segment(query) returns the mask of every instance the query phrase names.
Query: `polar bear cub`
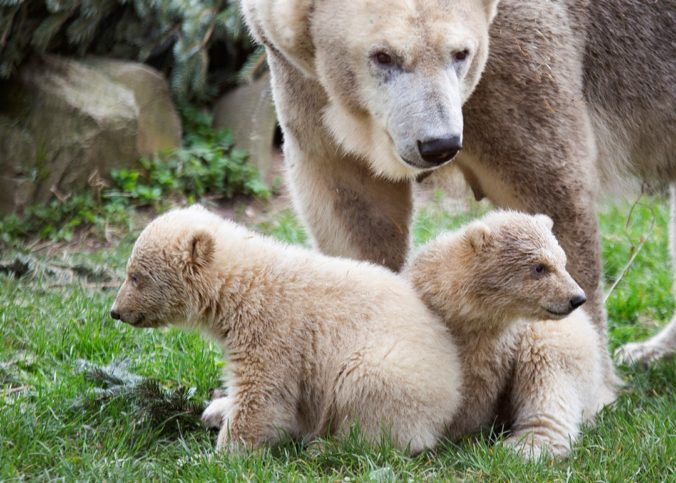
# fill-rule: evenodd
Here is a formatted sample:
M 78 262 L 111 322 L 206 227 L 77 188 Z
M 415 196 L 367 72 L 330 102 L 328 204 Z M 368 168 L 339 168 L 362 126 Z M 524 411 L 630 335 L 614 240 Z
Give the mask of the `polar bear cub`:
M 344 435 L 355 422 L 365 437 L 376 444 L 385 435 L 397 446 L 415 453 L 434 446 L 445 433 L 460 404 L 461 370 L 456 347 L 445 325 L 424 305 L 408 281 L 384 268 L 367 263 L 329 257 L 301 248 L 288 246 L 245 229 L 198 206 L 167 212 L 150 223 L 138 237 L 127 266 L 127 275 L 112 308 L 110 315 L 136 327 L 159 327 L 168 324 L 198 328 L 215 338 L 222 346 L 228 360 L 227 397 L 215 400 L 203 415 L 206 422 L 220 426 L 216 450 L 234 450 L 276 443 L 284 435 L 309 438 L 331 434 Z
M 456 232 L 443 235 L 422 248 L 410 261 L 406 273 L 427 305 L 445 321 L 459 347 L 464 376 L 463 402 L 450 429 L 452 437 L 485 429 L 496 423 L 507 423 L 512 432 L 506 443 L 517 447 L 526 457 L 537 458 L 543 451 L 558 456 L 567 455 L 570 445 L 578 436 L 581 424 L 592 419 L 601 408 L 615 399 L 615 390 L 605 384 L 602 355 L 597 334 L 587 314 L 578 307 L 586 301 L 584 292 L 566 271 L 566 256 L 552 232 L 552 220 L 543 214 L 534 216 L 508 211 L 496 211 Z

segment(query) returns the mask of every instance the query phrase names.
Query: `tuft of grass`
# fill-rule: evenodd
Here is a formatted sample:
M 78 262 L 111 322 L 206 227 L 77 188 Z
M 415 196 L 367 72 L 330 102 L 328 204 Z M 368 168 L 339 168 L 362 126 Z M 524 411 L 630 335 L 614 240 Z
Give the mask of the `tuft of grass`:
M 645 236 L 646 240 L 636 259 L 607 301 L 612 347 L 628 341 L 643 338 L 655 332 L 662 322 L 669 319 L 674 310 L 674 300 L 672 294 L 672 274 L 667 240 L 668 232 L 669 212 L 665 203 L 661 203 L 654 199 L 648 198 L 640 202 L 632 209 L 628 203 L 611 207 L 600 216 L 605 282 L 606 286 L 611 285 L 622 271 L 627 261 L 636 251 Z
M 450 213 L 443 208 L 441 201 L 442 196 L 435 192 L 432 202 L 419 208 L 414 219 L 412 227 L 412 233 L 414 245 L 421 245 L 431 240 L 441 233 L 445 231 L 458 229 L 466 223 L 485 214 L 490 209 L 490 205 L 486 202 L 470 202 L 467 210 L 454 213 Z
M 76 278 L 67 284 L 55 284 L 47 271 L 37 271 L 30 277 L 16 277 L 9 271 L 0 276 L 0 480 L 27 479 L 106 480 L 352 480 L 387 481 L 401 480 L 532 481 L 675 481 L 674 458 L 676 451 L 676 364 L 664 361 L 647 370 L 636 367 L 621 367 L 627 386 L 617 403 L 601 412 L 596 426 L 587 429 L 568 460 L 526 463 L 504 448 L 495 436 L 467 437 L 458 442 L 446 442 L 434 451 L 411 457 L 387 445 L 372 447 L 364 443 L 357 431 L 344 441 L 330 439 L 309 443 L 287 441 L 280 446 L 247 454 L 212 456 L 215 435 L 200 426 L 183 426 L 167 433 L 156 421 L 135 417 L 137 409 L 128 398 L 112 398 L 74 408 L 72 402 L 95 392 L 100 385 L 76 370 L 76 360 L 83 359 L 102 367 L 122 358 L 129 358 L 129 372 L 155 380 L 166 392 L 192 387 L 191 401 L 205 401 L 211 389 L 219 387 L 224 360 L 219 349 L 196 333 L 181 332 L 174 329 L 138 330 L 112 320 L 108 315 L 116 289 L 94 286 Z M 630 205 L 617 205 L 600 214 L 606 284 L 613 282 L 655 215 L 655 227 L 644 247 L 608 301 L 611 346 L 648 336 L 669 319 L 674 305 L 671 295 L 671 270 L 667 257 L 667 207 L 662 198 L 648 198 L 635 214 L 627 232 L 624 228 Z M 421 244 L 443 229 L 454 228 L 485 211 L 483 204 L 468 214 L 449 214 L 435 203 L 420 210 L 413 226 L 414 243 Z M 134 238 L 128 237 L 116 248 L 60 257 L 59 264 L 106 267 L 111 273 L 122 273 Z M 288 211 L 257 228 L 287 242 L 303 244 L 308 240 L 298 220 Z
M 284 209 L 276 215 L 274 219 L 257 224 L 256 229 L 261 232 L 274 237 L 286 243 L 307 246 L 309 245 L 309 240 L 305 229 L 295 215 L 290 209 Z

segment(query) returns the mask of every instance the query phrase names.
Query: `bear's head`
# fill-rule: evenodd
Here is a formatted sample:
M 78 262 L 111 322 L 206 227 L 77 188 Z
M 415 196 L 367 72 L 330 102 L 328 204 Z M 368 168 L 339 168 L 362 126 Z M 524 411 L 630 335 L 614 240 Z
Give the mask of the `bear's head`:
M 200 217 L 212 215 L 197 205 L 191 208 L 169 212 L 152 221 L 142 232 L 134 245 L 126 270 L 126 277 L 118 293 L 110 312 L 112 317 L 136 327 L 149 328 L 158 327 L 170 324 L 183 324 L 190 319 L 196 299 L 207 290 L 209 269 L 214 257 L 214 236 L 207 228 L 208 224 L 199 224 Z
M 545 215 L 530 215 L 509 211 L 498 211 L 471 223 L 461 232 L 441 237 L 422 250 L 413 263 L 413 281 L 429 304 L 439 312 L 475 314 L 477 319 L 500 325 L 520 319 L 533 320 L 563 319 L 586 301 L 585 293 L 566 270 L 566 255 L 552 232 L 553 221 Z
M 283 56 L 307 76 L 319 82 L 327 93 L 328 104 L 324 113 L 325 125 L 344 149 L 368 160 L 373 171 L 392 180 L 408 179 L 449 162 L 463 146 L 462 106 L 476 87 L 487 60 L 489 26 L 496 13 L 498 0 L 321 0 L 242 0 L 243 11 L 254 36 Z

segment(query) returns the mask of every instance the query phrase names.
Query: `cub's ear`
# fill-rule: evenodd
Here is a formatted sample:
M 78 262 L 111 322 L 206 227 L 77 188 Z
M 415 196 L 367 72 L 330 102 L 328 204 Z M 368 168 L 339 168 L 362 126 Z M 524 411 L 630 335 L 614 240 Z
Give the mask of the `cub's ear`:
M 496 16 L 498 7 L 499 0 L 482 0 L 484 4 L 484 8 L 488 16 L 488 23 L 490 24 Z
M 469 225 L 466 230 L 465 237 L 475 253 L 479 253 L 486 245 L 489 242 L 491 233 L 490 228 L 485 224 L 481 222 L 474 222 Z
M 554 223 L 552 219 L 548 216 L 543 214 L 536 214 L 535 217 L 536 221 L 544 226 L 549 230 L 552 230 L 553 228 Z
M 184 254 L 187 265 L 196 268 L 203 268 L 208 266 L 214 259 L 215 241 L 211 234 L 204 230 L 197 230 L 190 234 L 186 243 Z
M 241 0 L 242 12 L 253 36 L 260 43 L 280 52 L 289 61 L 307 76 L 312 78 L 316 77 L 314 54 L 315 50 L 310 32 L 310 21 L 316 0 Z

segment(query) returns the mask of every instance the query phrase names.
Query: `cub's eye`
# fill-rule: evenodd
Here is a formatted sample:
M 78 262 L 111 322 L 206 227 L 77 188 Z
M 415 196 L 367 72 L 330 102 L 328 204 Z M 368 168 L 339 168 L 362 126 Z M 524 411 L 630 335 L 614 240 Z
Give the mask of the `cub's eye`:
M 130 275 L 130 280 L 134 286 L 138 286 L 139 282 L 139 280 L 138 276 L 134 275 Z
M 374 53 L 371 57 L 374 62 L 379 65 L 384 66 L 389 66 L 393 65 L 394 61 L 391 55 L 384 51 L 379 51 Z
M 454 61 L 458 62 L 462 62 L 466 60 L 469 56 L 469 50 L 467 49 L 462 49 L 464 50 L 457 51 L 453 53 L 453 57 Z
M 547 267 L 543 264 L 537 264 L 532 267 L 532 271 L 535 276 L 542 276 L 548 273 L 548 271 Z

